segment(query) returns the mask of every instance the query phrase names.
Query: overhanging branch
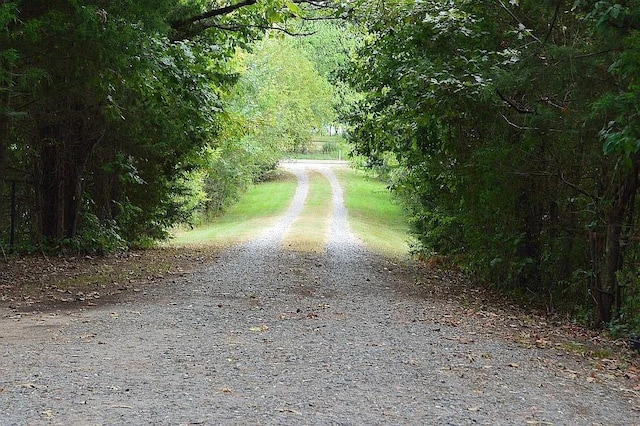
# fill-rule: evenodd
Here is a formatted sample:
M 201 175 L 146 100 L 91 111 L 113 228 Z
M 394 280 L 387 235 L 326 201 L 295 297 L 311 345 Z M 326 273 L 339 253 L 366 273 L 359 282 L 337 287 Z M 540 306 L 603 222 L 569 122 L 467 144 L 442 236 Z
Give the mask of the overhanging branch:
M 215 17 L 229 14 L 241 8 L 253 5 L 258 1 L 256 0 L 243 0 L 241 2 L 216 9 L 213 9 L 197 15 L 170 23 L 171 27 L 175 30 L 178 30 L 192 24 L 208 19 Z
M 514 100 L 506 96 L 498 90 L 496 88 L 496 92 L 501 99 L 511 107 L 517 111 L 518 113 L 525 114 L 531 114 L 535 112 L 535 111 L 521 105 Z
M 255 28 L 263 30 L 271 30 L 281 32 L 288 35 L 293 36 L 309 36 L 315 34 L 315 32 L 305 33 L 296 33 L 281 27 L 271 26 L 255 25 L 257 24 L 249 25 L 236 25 L 230 26 L 224 25 L 220 25 L 214 23 L 205 25 L 205 29 L 211 28 L 215 28 L 224 31 L 235 32 L 250 28 Z
M 252 6 L 256 4 L 258 0 L 243 0 L 236 3 L 214 9 L 209 10 L 202 13 L 185 18 L 172 21 L 169 24 L 177 35 L 174 39 L 181 39 L 196 35 L 207 29 L 212 28 L 235 30 L 239 30 L 241 26 L 232 26 L 227 27 L 214 22 L 216 18 L 228 15 L 240 9 Z M 321 0 L 293 0 L 293 3 L 300 4 L 305 4 L 316 10 L 326 9 L 331 9 L 333 2 Z M 316 18 L 304 17 L 302 19 L 313 20 Z

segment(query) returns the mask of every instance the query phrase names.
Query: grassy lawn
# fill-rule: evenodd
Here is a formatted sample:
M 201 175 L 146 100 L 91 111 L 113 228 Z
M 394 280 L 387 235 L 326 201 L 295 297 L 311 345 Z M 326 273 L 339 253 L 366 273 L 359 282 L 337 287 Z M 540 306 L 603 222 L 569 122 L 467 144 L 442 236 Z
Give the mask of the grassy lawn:
M 305 206 L 300 216 L 292 225 L 283 242 L 283 246 L 296 251 L 317 252 L 323 251 L 327 241 L 329 220 L 332 212 L 332 192 L 331 187 L 327 179 L 317 172 L 310 173 L 310 183 L 309 192 Z
M 297 179 L 291 174 L 283 173 L 280 179 L 259 184 L 249 189 L 237 204 L 231 207 L 224 215 L 207 224 L 192 230 L 180 230 L 175 232 L 175 238 L 171 241 L 170 246 L 204 245 L 221 247 L 245 241 L 257 236 L 276 221 L 287 209 L 295 192 Z M 408 227 L 402 207 L 394 202 L 384 183 L 369 177 L 363 173 L 345 168 L 336 170 L 336 174 L 344 190 L 345 201 L 352 230 L 371 250 L 389 256 L 398 258 L 407 256 Z M 310 175 L 310 187 L 305 207 L 301 215 L 294 223 L 283 241 L 284 247 L 298 251 L 317 252 L 323 251 L 327 240 L 328 223 L 332 208 L 330 183 L 320 174 L 315 172 Z
M 178 230 L 171 242 L 171 246 L 190 245 L 218 245 L 222 246 L 242 242 L 254 237 L 271 225 L 286 211 L 296 190 L 297 180 L 292 174 L 284 173 L 277 179 L 253 186 L 244 194 L 238 203 L 229 208 L 225 214 L 209 223 L 191 230 Z
M 403 208 L 393 200 L 384 183 L 367 176 L 361 172 L 349 169 L 335 171 L 337 176 L 344 190 L 345 202 L 349 215 L 349 222 L 354 233 L 367 244 L 370 249 L 391 257 L 406 257 L 408 253 L 409 228 Z

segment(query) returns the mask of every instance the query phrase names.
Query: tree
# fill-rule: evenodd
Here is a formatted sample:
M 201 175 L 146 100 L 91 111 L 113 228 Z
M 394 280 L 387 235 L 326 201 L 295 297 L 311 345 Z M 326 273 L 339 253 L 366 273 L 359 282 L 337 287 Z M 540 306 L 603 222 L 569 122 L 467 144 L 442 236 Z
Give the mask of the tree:
M 606 123 L 602 128 L 599 135 L 604 145 L 604 153 L 613 163 L 603 199 L 602 214 L 604 221 L 604 261 L 596 286 L 596 300 L 599 319 L 609 322 L 614 300 L 620 312 L 622 297 L 622 288 L 625 284 L 618 281 L 618 275 L 625 265 L 624 252 L 635 233 L 636 197 L 639 188 L 640 158 L 640 129 L 639 122 L 640 88 L 638 76 L 640 71 L 640 2 L 632 1 L 608 2 L 578 1 L 577 5 L 585 14 L 585 20 L 595 23 L 595 36 L 600 42 L 602 52 L 607 52 L 608 61 L 600 63 L 608 65 L 607 71 L 613 87 L 594 102 L 595 113 Z
M 183 203 L 173 193 L 182 191 L 185 174 L 202 165 L 201 152 L 214 146 L 222 124 L 222 98 L 236 80 L 228 62 L 238 48 L 262 37 L 267 27 L 281 24 L 285 18 L 303 11 L 296 3 L 282 0 L 237 2 L 225 5 L 219 2 L 125 1 L 120 2 L 57 0 L 4 2 L 0 7 L 0 19 L 6 29 L 0 36 L 0 78 L 3 90 L 0 130 L 0 185 L 7 180 L 20 181 L 20 218 L 31 239 L 25 243 L 53 247 L 99 248 L 101 239 L 114 237 L 116 247 L 164 236 L 167 226 L 188 216 Z M 5 228 L 9 218 L 0 203 L 0 224 Z
M 394 189 L 404 197 L 411 209 L 421 252 L 454 256 L 480 278 L 511 292 L 539 295 L 550 309 L 594 306 L 595 321 L 610 321 L 614 300 L 622 301 L 616 278 L 624 268 L 622 251 L 631 252 L 629 235 L 634 235 L 634 207 L 637 188 L 635 82 L 638 7 L 635 2 L 502 1 L 485 3 L 451 0 L 445 1 L 357 3 L 350 17 L 366 29 L 365 44 L 359 51 L 350 80 L 366 96 L 350 117 L 355 129 L 351 134 L 359 151 L 369 157 L 370 164 L 386 164 L 391 152 L 401 166 L 392 170 Z
M 235 92 L 236 96 L 230 102 L 230 110 L 242 116 L 252 133 L 247 136 L 280 152 L 304 152 L 314 132 L 318 132 L 327 125 L 333 122 L 333 89 L 326 79 L 319 75 L 313 63 L 308 59 L 303 51 L 295 47 L 295 41 L 290 38 L 267 38 L 258 44 L 250 55 L 242 54 L 239 59 L 244 69 Z

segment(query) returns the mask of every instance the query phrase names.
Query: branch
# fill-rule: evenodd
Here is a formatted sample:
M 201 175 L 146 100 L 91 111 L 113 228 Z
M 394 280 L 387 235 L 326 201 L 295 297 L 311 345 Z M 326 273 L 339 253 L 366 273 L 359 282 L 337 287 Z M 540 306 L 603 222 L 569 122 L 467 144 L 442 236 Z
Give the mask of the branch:
M 506 6 L 502 0 L 498 0 L 498 2 L 505 11 L 519 24 L 523 27 L 526 28 L 526 27 L 518 17 Z M 537 41 L 537 42 L 542 43 L 540 39 L 536 37 L 533 33 L 530 33 L 531 37 Z
M 173 29 L 174 35 L 171 40 L 180 40 L 190 38 L 197 35 L 210 28 L 216 28 L 225 31 L 239 31 L 245 28 L 250 28 L 273 29 L 292 35 L 306 35 L 304 34 L 293 34 L 284 29 L 257 25 L 234 25 L 226 26 L 215 23 L 216 18 L 229 15 L 238 10 L 243 8 L 252 6 L 259 2 L 257 0 L 243 0 L 233 4 L 206 11 L 197 15 L 169 22 L 169 26 Z M 293 0 L 294 4 L 307 5 L 314 10 L 331 10 L 334 6 L 332 1 L 320 0 Z M 301 16 L 302 20 L 313 20 L 328 19 L 328 17 L 319 17 Z
M 327 21 L 340 20 L 344 20 L 344 18 L 343 17 L 335 16 L 323 16 L 321 17 L 300 17 L 301 20 L 310 22 L 317 21 Z
M 590 199 L 595 204 L 597 204 L 597 199 L 585 190 L 581 188 L 577 185 L 567 181 L 565 178 L 563 173 L 560 173 L 560 177 L 563 182 L 564 183 L 578 192 L 584 195 Z
M 518 125 L 509 120 L 504 114 L 500 113 L 500 116 L 511 126 L 519 130 L 528 131 L 530 130 L 535 131 L 542 131 L 543 129 L 535 127 L 527 127 Z M 544 131 L 560 133 L 567 134 L 577 134 L 577 132 L 575 131 L 568 131 L 552 128 L 545 128 Z
M 549 29 L 544 39 L 544 44 L 546 44 L 552 33 L 559 16 L 559 12 L 561 7 L 563 3 L 563 0 L 558 0 L 558 4 L 557 4 L 553 18 L 551 24 L 549 25 Z
M 330 7 L 329 6 L 328 1 L 321 0 L 317 1 L 311 0 L 294 0 L 294 3 L 301 4 L 308 4 L 315 7 L 321 9 Z
M 614 49 L 609 49 L 601 51 L 584 54 L 570 57 L 570 59 L 582 59 L 589 58 L 595 56 L 607 54 L 613 52 L 619 52 L 623 50 L 619 48 L 612 48 Z
M 235 32 L 250 28 L 255 28 L 265 30 L 271 30 L 278 31 L 291 36 L 310 36 L 315 34 L 317 32 L 303 33 L 295 33 L 284 28 L 272 26 L 265 26 L 254 24 L 228 26 L 211 23 L 203 26 L 203 29 L 215 28 L 220 30 L 225 31 Z
M 522 107 L 518 105 L 511 99 L 510 99 L 504 95 L 497 89 L 496 88 L 496 92 L 503 101 L 513 108 L 518 112 L 522 114 L 530 114 L 534 113 L 534 111 Z
M 171 22 L 170 25 L 174 30 L 176 30 L 191 24 L 214 17 L 226 15 L 231 13 L 238 9 L 255 4 L 258 0 L 243 0 L 241 2 L 205 12 L 204 13 L 180 20 Z
M 505 121 L 510 125 L 515 128 L 519 130 L 541 130 L 540 128 L 528 127 L 526 127 L 520 126 L 510 121 L 504 114 L 500 113 L 500 114 Z

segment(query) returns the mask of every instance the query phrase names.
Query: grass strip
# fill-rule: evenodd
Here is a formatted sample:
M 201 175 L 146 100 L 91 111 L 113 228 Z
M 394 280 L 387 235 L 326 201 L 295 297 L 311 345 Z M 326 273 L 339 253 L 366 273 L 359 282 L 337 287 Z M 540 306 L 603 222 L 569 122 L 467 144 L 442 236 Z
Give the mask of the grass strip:
M 390 257 L 403 258 L 408 256 L 409 227 L 404 209 L 394 200 L 385 183 L 371 177 L 362 172 L 351 169 L 336 170 L 336 174 L 343 188 L 345 203 L 349 216 L 349 221 L 352 231 L 372 250 Z
M 325 249 L 328 237 L 329 220 L 332 212 L 332 190 L 329 181 L 318 172 L 311 172 L 309 178 L 309 191 L 304 209 L 301 214 L 292 225 L 286 235 L 283 242 L 283 246 L 288 249 L 298 251 L 319 253 Z
M 218 217 L 208 223 L 191 230 L 182 230 L 176 231 L 170 245 L 174 246 L 195 245 L 213 245 L 226 246 L 246 241 L 258 235 L 276 221 L 288 208 L 294 195 L 297 185 L 296 177 L 290 173 L 282 173 L 277 179 L 259 184 L 249 188 L 239 201 L 228 209 L 223 216 Z

